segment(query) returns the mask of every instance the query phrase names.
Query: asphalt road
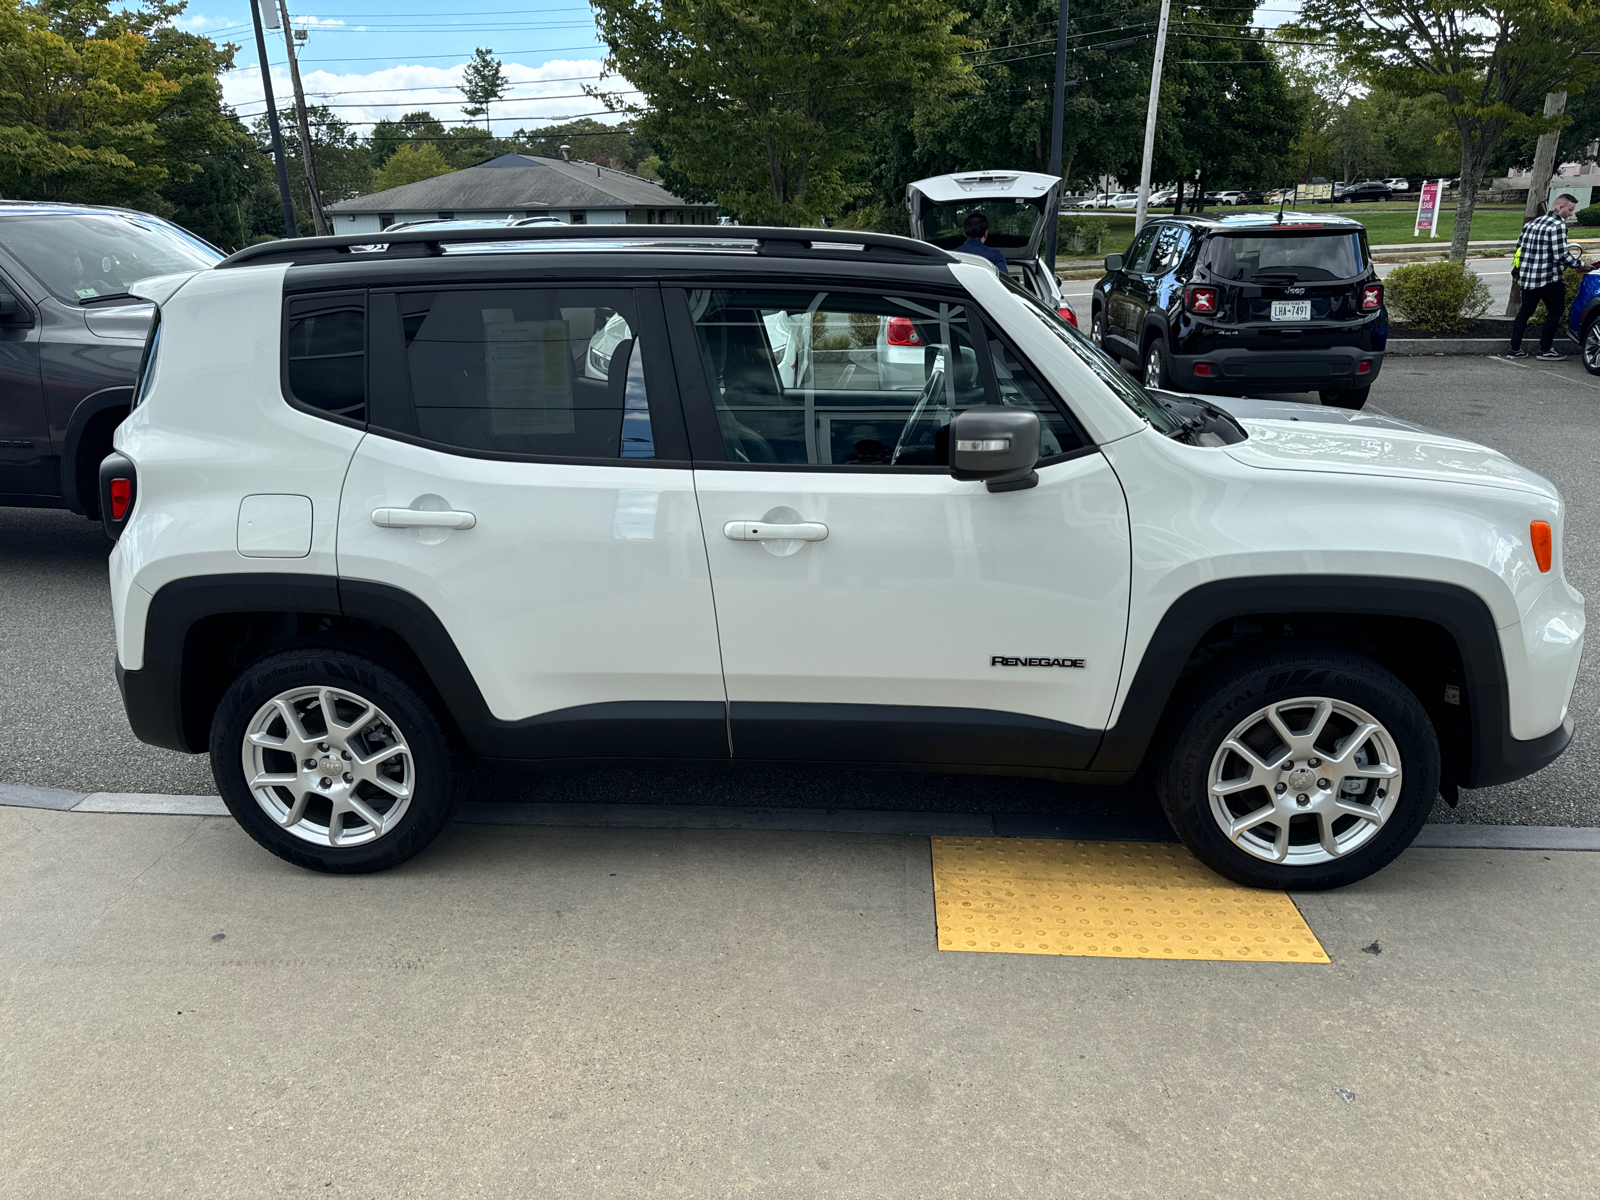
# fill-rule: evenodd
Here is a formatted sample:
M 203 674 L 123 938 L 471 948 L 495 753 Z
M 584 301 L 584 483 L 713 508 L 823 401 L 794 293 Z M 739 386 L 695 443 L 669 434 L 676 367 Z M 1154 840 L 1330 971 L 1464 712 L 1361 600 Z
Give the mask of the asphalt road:
M 0 808 L 0 1191 L 19 1200 L 101 1197 L 498 1197 L 885 1200 L 1017 1198 L 1590 1198 L 1597 1174 L 1600 853 L 1412 849 L 1380 874 L 1341 891 L 1295 898 L 1331 963 L 1204 962 L 964 953 L 937 950 L 927 838 L 798 833 L 452 827 L 429 852 L 381 876 L 337 877 L 301 871 L 267 855 L 229 819 L 83 814 Z
M 102 532 L 82 518 L 53 510 L 0 510 L 0 783 L 99 791 L 215 794 L 207 759 L 147 747 L 131 737 L 112 675 L 114 651 Z M 1575 361 L 1548 367 L 1477 358 L 1389 359 L 1372 397 L 1375 408 L 1493 445 L 1557 482 L 1569 504 L 1566 568 L 1575 586 L 1591 596 L 1600 590 L 1600 484 L 1592 465 L 1600 459 L 1600 380 L 1589 377 Z M 1154 799 L 1145 788 L 1071 789 L 1035 780 L 828 770 L 616 769 L 530 777 L 484 772 L 474 798 L 954 811 L 1155 815 Z M 1600 790 L 1595 789 L 1600 748 L 1592 719 L 1600 708 L 1600 687 L 1592 641 L 1573 701 L 1579 731 L 1565 757 L 1529 780 L 1464 794 L 1459 810 L 1437 805 L 1432 820 L 1503 824 L 1600 826 Z

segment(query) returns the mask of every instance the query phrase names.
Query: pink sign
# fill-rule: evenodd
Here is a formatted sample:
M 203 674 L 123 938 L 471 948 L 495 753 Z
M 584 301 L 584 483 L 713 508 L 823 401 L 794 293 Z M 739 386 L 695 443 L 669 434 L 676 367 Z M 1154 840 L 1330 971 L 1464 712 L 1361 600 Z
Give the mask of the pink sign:
M 1430 237 L 1437 237 L 1437 222 L 1440 203 L 1441 181 L 1429 181 L 1422 184 L 1419 199 L 1419 204 L 1413 237 L 1420 236 L 1424 230 L 1428 231 Z

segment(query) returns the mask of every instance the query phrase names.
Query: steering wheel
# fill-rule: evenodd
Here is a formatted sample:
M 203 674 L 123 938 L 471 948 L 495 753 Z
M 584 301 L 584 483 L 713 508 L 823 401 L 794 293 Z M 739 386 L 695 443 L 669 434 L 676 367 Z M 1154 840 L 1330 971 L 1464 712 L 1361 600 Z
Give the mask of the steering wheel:
M 944 372 L 942 367 L 931 371 L 899 434 L 890 459 L 890 465 L 897 465 L 906 447 L 907 437 L 924 414 L 929 405 L 936 399 L 944 380 Z

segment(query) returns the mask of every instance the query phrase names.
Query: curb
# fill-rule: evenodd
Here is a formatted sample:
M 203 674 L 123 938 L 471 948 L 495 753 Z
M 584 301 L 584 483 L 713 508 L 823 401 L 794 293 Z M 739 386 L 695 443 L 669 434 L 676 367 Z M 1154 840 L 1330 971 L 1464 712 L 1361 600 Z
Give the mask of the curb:
M 1065 815 L 939 813 L 910 811 L 801 809 L 657 804 L 581 804 L 475 801 L 464 803 L 456 818 L 457 823 L 562 828 L 690 829 L 755 830 L 923 836 L 979 836 L 1057 838 L 1103 841 L 1176 841 L 1168 825 L 1147 820 Z M 89 813 L 226 817 L 229 813 L 220 798 L 136 793 L 82 792 L 0 784 L 0 806 Z M 1416 848 L 1522 850 L 1600 851 L 1600 828 L 1448 824 L 1428 824 L 1413 843 Z

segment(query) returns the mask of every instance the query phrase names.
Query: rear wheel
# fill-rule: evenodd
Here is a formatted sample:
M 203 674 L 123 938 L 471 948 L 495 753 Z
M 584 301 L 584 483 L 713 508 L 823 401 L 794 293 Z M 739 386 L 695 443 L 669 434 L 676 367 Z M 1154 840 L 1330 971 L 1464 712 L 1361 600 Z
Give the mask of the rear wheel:
M 1370 386 L 1350 389 L 1327 389 L 1319 391 L 1319 398 L 1323 406 L 1357 410 L 1362 409 L 1368 400 L 1370 393 Z
M 1425 709 L 1400 680 L 1371 659 L 1342 651 L 1303 649 L 1262 654 L 1216 671 L 1190 704 L 1163 756 L 1157 779 L 1160 802 L 1178 834 L 1202 861 L 1226 877 L 1250 886 L 1316 891 L 1355 882 L 1387 865 L 1411 843 L 1426 819 L 1441 777 L 1438 741 Z
M 399 864 L 426 847 L 451 819 L 460 801 L 458 754 L 440 718 L 401 673 L 359 654 L 340 649 L 307 647 L 274 654 L 255 663 L 229 687 L 213 720 L 210 743 L 212 769 L 222 797 L 239 824 L 262 846 L 285 860 L 311 869 L 340 873 L 372 872 Z
M 1581 357 L 1585 369 L 1591 374 L 1600 375 L 1600 318 L 1592 318 L 1584 328 L 1580 339 Z

